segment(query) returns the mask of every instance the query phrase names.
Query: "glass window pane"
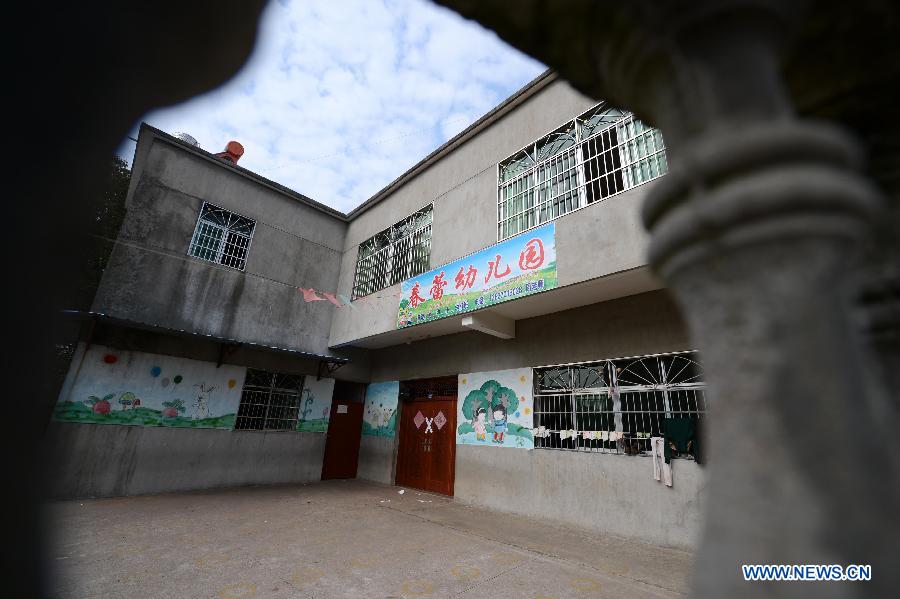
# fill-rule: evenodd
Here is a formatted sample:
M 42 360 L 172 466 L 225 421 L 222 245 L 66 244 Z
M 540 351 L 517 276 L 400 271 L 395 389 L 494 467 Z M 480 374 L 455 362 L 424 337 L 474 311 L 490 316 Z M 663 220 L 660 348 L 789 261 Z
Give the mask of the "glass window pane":
M 206 260 L 214 261 L 217 256 L 221 240 L 224 234 L 224 229 L 202 221 L 199 221 L 193 242 L 190 248 L 190 255 Z
M 191 256 L 210 261 L 217 261 L 227 266 L 243 269 L 247 250 L 249 246 L 250 238 L 256 223 L 250 219 L 233 214 L 211 204 L 205 203 L 201 209 L 201 213 L 188 252 Z

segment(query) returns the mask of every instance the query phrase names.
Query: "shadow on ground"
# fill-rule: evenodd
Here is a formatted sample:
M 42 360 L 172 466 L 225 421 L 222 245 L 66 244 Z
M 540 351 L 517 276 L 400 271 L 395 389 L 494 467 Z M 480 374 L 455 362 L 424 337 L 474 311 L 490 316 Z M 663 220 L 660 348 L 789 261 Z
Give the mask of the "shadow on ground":
M 133 497 L 58 502 L 50 506 L 50 521 L 55 532 L 50 559 L 54 569 L 53 596 L 58 598 L 119 597 L 183 598 L 188 597 L 528 597 L 532 598 L 597 597 L 671 597 L 685 595 L 692 558 L 690 553 L 570 529 L 565 527 L 468 506 L 444 497 L 408 489 L 401 495 L 398 488 L 361 481 L 330 481 L 305 485 L 246 488 Z

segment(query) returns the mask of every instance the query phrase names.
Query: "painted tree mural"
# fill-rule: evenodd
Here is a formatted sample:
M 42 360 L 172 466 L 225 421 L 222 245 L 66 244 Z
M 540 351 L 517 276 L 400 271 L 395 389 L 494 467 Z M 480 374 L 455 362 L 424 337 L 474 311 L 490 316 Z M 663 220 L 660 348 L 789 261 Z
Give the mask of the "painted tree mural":
M 307 420 L 309 415 L 312 413 L 312 405 L 315 400 L 315 398 L 310 390 L 307 388 L 302 391 L 301 395 L 302 399 L 302 407 L 301 411 L 300 420 Z
M 324 433 L 328 429 L 335 379 L 306 377 L 303 390 L 301 391 L 299 417 L 296 430 L 303 432 L 313 432 Z
M 486 413 L 490 413 L 495 405 L 502 404 L 506 409 L 508 413 L 513 413 L 518 409 L 519 401 L 516 391 L 504 386 L 496 380 L 492 379 L 483 383 L 480 388 L 470 391 L 463 402 L 462 410 L 467 420 L 472 420 L 478 408 L 484 408 Z
M 457 410 L 457 443 L 497 447 L 533 448 L 533 436 L 531 430 L 533 425 L 532 396 L 532 372 L 530 368 L 515 369 L 465 374 L 458 375 L 459 391 Z

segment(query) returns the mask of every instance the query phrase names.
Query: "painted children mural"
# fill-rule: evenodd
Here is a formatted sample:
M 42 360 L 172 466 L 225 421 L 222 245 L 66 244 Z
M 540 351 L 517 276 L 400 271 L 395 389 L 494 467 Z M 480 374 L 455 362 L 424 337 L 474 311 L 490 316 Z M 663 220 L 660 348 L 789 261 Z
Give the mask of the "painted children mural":
M 473 421 L 473 427 L 476 434 L 476 440 L 482 441 L 486 440 L 486 424 L 485 420 L 486 416 L 486 412 L 485 408 L 479 407 L 475 412 L 475 417 Z
M 234 425 L 246 371 L 244 367 L 225 365 L 218 367 L 213 363 L 134 351 L 123 351 L 96 345 L 85 350 L 82 344 L 73 359 L 80 361 L 80 368 L 71 369 L 52 416 L 59 421 L 129 425 L 232 429 Z
M 457 443 L 505 447 L 534 448 L 531 430 L 533 425 L 532 408 L 532 370 L 528 368 L 476 373 L 459 375 L 458 392 Z
M 399 392 L 399 381 L 392 381 L 388 382 L 372 383 L 367 386 L 363 417 L 362 434 L 369 435 L 393 437 L 395 433 Z
M 508 430 L 507 417 L 507 412 L 505 407 L 502 403 L 498 403 L 492 408 L 493 412 L 492 428 L 493 434 L 492 442 L 503 444 L 505 434 Z
M 335 383 L 334 379 L 326 378 L 318 379 L 312 375 L 305 378 L 302 392 L 297 430 L 304 432 L 318 432 L 323 433 L 327 431 L 329 422 L 332 399 Z

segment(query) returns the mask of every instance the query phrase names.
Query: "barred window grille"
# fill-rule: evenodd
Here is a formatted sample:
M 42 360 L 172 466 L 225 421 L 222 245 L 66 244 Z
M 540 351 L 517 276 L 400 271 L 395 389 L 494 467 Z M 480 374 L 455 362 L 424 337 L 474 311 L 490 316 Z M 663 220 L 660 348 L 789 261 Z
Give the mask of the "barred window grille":
M 255 221 L 228 211 L 208 203 L 204 203 L 189 248 L 189 255 L 240 270 L 244 270 L 247 254 L 255 227 Z
M 665 174 L 668 169 L 664 141 L 659 130 L 646 126 L 631 114 L 601 104 L 500 163 L 498 174 L 498 240 L 502 240 L 613 195 L 620 193 Z
M 429 269 L 432 226 L 433 206 L 429 205 L 360 244 L 353 288 L 353 299 L 365 296 L 425 272 Z
M 638 454 L 650 451 L 650 437 L 664 436 L 666 418 L 704 419 L 706 411 L 705 385 L 700 364 L 694 351 L 630 358 L 612 359 L 589 363 L 554 366 L 534 369 L 534 448 L 590 452 Z
M 245 380 L 235 425 L 235 429 L 248 430 L 296 430 L 298 424 L 301 393 L 304 381 L 304 376 L 248 369 Z

